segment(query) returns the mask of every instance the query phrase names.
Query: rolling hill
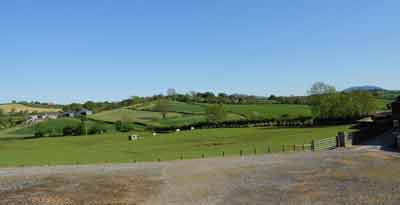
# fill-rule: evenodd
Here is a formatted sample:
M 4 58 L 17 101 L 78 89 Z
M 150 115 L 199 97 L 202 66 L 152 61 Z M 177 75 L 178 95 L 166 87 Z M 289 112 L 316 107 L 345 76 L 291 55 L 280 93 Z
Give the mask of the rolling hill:
M 348 93 L 352 92 L 361 91 L 374 92 L 385 91 L 387 90 L 380 87 L 376 86 L 366 85 L 368 86 L 356 86 L 348 88 L 342 91 Z
M 53 112 L 57 112 L 61 111 L 61 109 L 47 108 L 37 108 L 24 105 L 20 104 L 0 104 L 0 109 L 7 113 L 14 111 L 16 112 L 25 111 L 30 112 L 28 113 L 36 112 L 40 113 Z

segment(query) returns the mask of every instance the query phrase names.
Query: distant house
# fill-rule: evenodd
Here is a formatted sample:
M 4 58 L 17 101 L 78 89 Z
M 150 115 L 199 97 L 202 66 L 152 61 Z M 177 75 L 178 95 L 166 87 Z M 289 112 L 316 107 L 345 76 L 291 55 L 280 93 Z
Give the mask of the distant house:
M 41 113 L 43 114 L 30 115 L 27 121 L 33 123 L 41 122 L 42 121 L 52 119 L 58 119 L 60 115 L 59 113 Z
M 46 116 L 47 119 L 58 119 L 60 115 L 60 113 L 47 113 Z
M 77 116 L 88 116 L 93 114 L 94 113 L 90 110 L 87 109 L 83 109 L 77 112 L 76 113 Z
M 75 112 L 64 112 L 63 115 L 63 117 L 71 118 L 75 117 Z
M 65 117 L 71 118 L 76 117 L 88 116 L 93 114 L 94 113 L 90 110 L 86 109 L 82 109 L 82 110 L 68 112 L 64 112 L 63 115 Z
M 28 122 L 37 122 L 39 119 L 39 115 L 30 115 L 28 119 Z

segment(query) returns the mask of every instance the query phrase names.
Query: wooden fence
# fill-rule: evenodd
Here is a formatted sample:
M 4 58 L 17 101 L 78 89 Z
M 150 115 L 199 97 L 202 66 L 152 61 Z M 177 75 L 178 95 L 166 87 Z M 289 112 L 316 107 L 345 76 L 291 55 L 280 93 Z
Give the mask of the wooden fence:
M 312 146 L 313 151 L 320 151 L 336 149 L 338 146 L 338 142 L 337 137 L 332 137 L 330 138 L 326 138 L 321 140 L 313 141 Z
M 346 136 L 343 132 L 339 132 L 337 136 L 323 139 L 319 140 L 314 140 L 309 144 L 303 144 L 297 145 L 299 144 L 287 145 L 281 145 L 281 150 L 279 150 L 279 146 L 277 147 L 275 146 L 273 151 L 271 146 L 267 145 L 264 149 L 261 150 L 256 148 L 251 149 L 245 149 L 247 150 L 242 149 L 237 152 L 240 156 L 251 155 L 264 154 L 284 152 L 316 152 L 320 151 L 331 150 L 341 147 L 346 147 Z M 187 159 L 204 158 L 209 157 L 204 153 L 200 153 L 195 157 L 188 157 L 182 153 L 178 159 L 182 160 Z M 220 154 L 212 155 L 214 157 L 220 156 L 225 157 L 227 153 L 225 151 L 221 151 Z M 157 158 L 157 162 L 161 162 L 161 158 Z

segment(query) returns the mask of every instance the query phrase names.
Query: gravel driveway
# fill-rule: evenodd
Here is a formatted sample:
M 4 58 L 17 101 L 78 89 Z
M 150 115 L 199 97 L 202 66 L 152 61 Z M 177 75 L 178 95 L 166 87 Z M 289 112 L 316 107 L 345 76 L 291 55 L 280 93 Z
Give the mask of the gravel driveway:
M 275 154 L 262 156 L 235 157 L 156 163 L 147 163 L 114 165 L 63 166 L 49 167 L 12 168 L 0 168 L 0 204 L 148 204 L 152 205 L 165 204 L 214 204 L 219 205 L 252 204 L 375 204 L 400 204 L 400 154 L 370 149 L 351 149 L 316 153 Z

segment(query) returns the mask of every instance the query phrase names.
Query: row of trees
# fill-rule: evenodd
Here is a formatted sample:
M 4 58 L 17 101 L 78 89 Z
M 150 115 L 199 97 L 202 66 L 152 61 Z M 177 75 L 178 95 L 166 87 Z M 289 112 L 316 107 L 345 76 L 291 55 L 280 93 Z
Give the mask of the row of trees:
M 45 123 L 39 124 L 34 126 L 34 133 L 35 137 L 48 137 L 69 136 L 74 136 L 89 135 L 102 134 L 108 131 L 106 127 L 102 124 L 100 123 L 96 123 L 89 125 L 84 121 L 83 120 L 80 124 L 74 125 L 65 125 L 64 127 L 60 128 L 54 128 L 48 127 Z
M 292 119 L 276 119 L 270 118 L 272 119 L 254 120 L 246 120 L 224 121 L 207 121 L 195 123 L 190 125 L 174 126 L 154 127 L 149 129 L 156 132 L 172 132 L 178 129 L 183 130 L 189 130 L 193 127 L 197 129 L 202 129 L 225 128 L 234 128 L 257 127 L 285 127 L 289 128 L 294 127 L 292 128 L 299 127 L 310 127 L 315 125 L 312 117 L 300 117 Z
M 321 120 L 354 119 L 358 119 L 362 117 L 366 116 L 371 112 L 375 111 L 377 108 L 375 101 L 375 97 L 369 92 L 355 92 L 347 93 L 337 92 L 334 86 L 328 85 L 319 81 L 318 83 L 315 83 L 309 91 L 310 98 L 310 102 L 314 116 Z

